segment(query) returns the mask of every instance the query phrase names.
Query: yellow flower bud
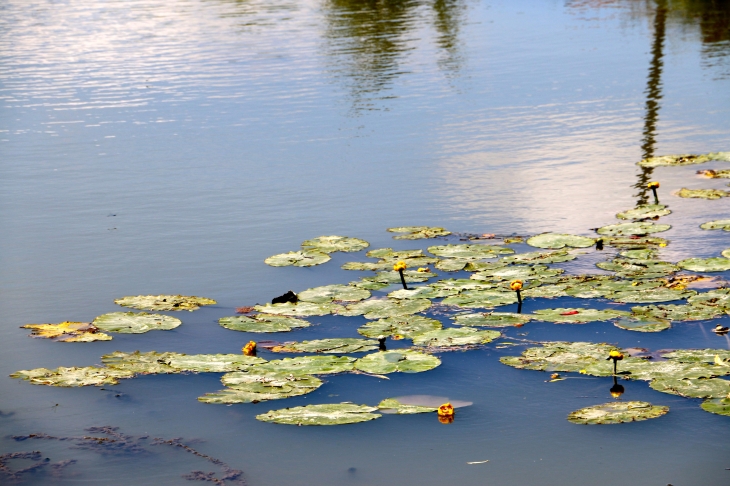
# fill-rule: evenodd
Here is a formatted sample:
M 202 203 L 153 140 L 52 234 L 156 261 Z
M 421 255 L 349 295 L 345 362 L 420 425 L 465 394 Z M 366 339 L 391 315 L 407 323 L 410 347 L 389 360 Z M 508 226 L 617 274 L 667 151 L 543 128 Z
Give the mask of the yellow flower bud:
M 649 189 L 655 188 L 659 188 L 661 183 L 654 181 L 647 183 L 647 188 L 651 188 Z
M 609 357 L 612 359 L 618 360 L 622 360 L 624 356 L 621 352 L 614 350 L 612 350 L 611 352 L 610 350 Z
M 510 289 L 514 291 L 516 291 L 521 290 L 523 286 L 523 282 L 520 280 L 515 280 L 510 283 Z
M 454 408 L 450 403 L 445 403 L 439 407 L 437 412 L 439 417 L 453 417 L 455 413 Z
M 393 270 L 396 271 L 402 271 L 406 269 L 407 267 L 406 263 L 403 261 L 399 261 L 393 266 Z
M 242 349 L 243 354 L 246 356 L 255 356 L 256 354 L 256 342 L 252 341 L 251 341 L 245 345 Z

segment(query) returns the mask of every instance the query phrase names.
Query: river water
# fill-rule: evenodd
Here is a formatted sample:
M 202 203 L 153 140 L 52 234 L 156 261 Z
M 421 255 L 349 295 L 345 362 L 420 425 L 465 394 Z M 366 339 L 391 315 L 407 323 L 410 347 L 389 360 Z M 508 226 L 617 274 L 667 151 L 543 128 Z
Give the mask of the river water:
M 64 441 L 15 441 L 9 436 L 43 432 L 55 436 L 82 436 L 88 427 L 111 425 L 132 436 L 201 439 L 192 447 L 244 471 L 248 485 L 605 485 L 730 484 L 730 421 L 700 410 L 698 401 L 660 394 L 641 382 L 627 382 L 625 398 L 669 405 L 672 411 L 661 419 L 619 426 L 575 426 L 564 419 L 571 410 L 609 400 L 610 378 L 545 383 L 546 374 L 505 367 L 497 358 L 519 352 L 490 346 L 469 352 L 441 353 L 443 364 L 429 373 L 392 375 L 388 381 L 357 375 L 333 376 L 313 394 L 277 402 L 228 406 L 201 404 L 195 397 L 221 388 L 218 374 L 151 376 L 124 381 L 115 387 L 55 388 L 29 385 L 6 377 L 18 369 L 99 364 L 99 356 L 115 350 L 237 353 L 245 341 L 262 337 L 225 330 L 215 322 L 238 306 L 264 302 L 286 291 L 355 280 L 361 273 L 340 270 L 341 264 L 364 255 L 336 253 L 327 265 L 309 268 L 271 268 L 262 262 L 268 255 L 297 249 L 303 239 L 330 234 L 364 237 L 373 247 L 426 248 L 433 241 L 397 242 L 385 228 L 406 225 L 437 225 L 457 232 L 528 234 L 554 230 L 590 235 L 590 229 L 615 222 L 614 214 L 646 200 L 645 181 L 660 180 L 663 201 L 671 203 L 669 245 L 660 255 L 668 260 L 714 255 L 730 245 L 726 232 L 701 232 L 698 223 L 728 216 L 728 203 L 671 197 L 678 188 L 723 188 L 726 182 L 696 177 L 696 167 L 641 170 L 634 162 L 652 155 L 730 150 L 730 7 L 727 2 L 404 0 L 124 0 L 2 0 L 0 12 L 0 377 L 0 452 L 39 450 L 52 461 L 77 460 L 53 475 L 49 469 L 23 475 L 23 484 L 190 484 L 180 476 L 192 470 L 219 471 L 215 466 L 173 447 L 144 445 L 148 453 L 101 455 Z M 175 331 L 116 336 L 110 342 L 62 343 L 29 338 L 20 324 L 88 320 L 116 309 L 115 297 L 178 292 L 215 298 L 219 305 L 178 316 L 185 323 Z M 387 396 L 429 394 L 471 401 L 450 425 L 440 424 L 432 414 L 384 417 L 371 423 L 337 427 L 290 427 L 257 422 L 254 415 L 276 408 L 343 401 L 374 404 Z M 596 341 L 651 348 L 730 347 L 728 340 L 711 334 L 709 323 L 680 323 L 658 334 L 630 333 L 605 322 L 574 327 L 535 322 L 524 329 L 529 339 Z M 285 339 L 354 336 L 364 318 L 311 317 L 316 326 L 288 334 Z M 594 271 L 595 255 L 557 266 L 572 272 Z M 535 300 L 533 309 L 585 305 L 585 300 Z M 725 168 L 720 161 L 702 168 Z

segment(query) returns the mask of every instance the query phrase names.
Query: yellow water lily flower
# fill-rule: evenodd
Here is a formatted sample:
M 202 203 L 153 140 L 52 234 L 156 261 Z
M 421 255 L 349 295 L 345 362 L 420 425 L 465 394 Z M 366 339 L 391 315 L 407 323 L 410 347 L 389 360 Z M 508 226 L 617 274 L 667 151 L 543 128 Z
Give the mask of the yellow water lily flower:
M 647 183 L 647 188 L 653 189 L 655 188 L 659 188 L 661 183 L 654 181 L 651 182 Z
M 437 412 L 439 417 L 453 417 L 455 413 L 455 411 L 453 405 L 449 403 L 445 403 L 445 404 L 440 405 Z
M 523 282 L 520 280 L 515 280 L 510 283 L 510 289 L 514 291 L 518 291 L 522 289 L 523 285 Z
M 406 263 L 403 261 L 399 261 L 393 266 L 393 270 L 399 272 L 405 270 L 407 267 Z
M 427 267 L 422 267 L 417 269 L 417 272 L 424 273 L 430 273 L 430 269 Z
M 256 342 L 252 341 L 251 341 L 245 345 L 242 349 L 243 354 L 246 356 L 255 356 L 256 354 Z
M 619 360 L 621 360 L 625 357 L 624 356 L 621 352 L 615 350 L 611 350 L 613 351 L 610 351 L 609 356 L 610 359 Z
M 583 369 L 582 369 L 578 371 L 580 372 L 578 373 L 583 374 L 587 374 L 587 370 Z

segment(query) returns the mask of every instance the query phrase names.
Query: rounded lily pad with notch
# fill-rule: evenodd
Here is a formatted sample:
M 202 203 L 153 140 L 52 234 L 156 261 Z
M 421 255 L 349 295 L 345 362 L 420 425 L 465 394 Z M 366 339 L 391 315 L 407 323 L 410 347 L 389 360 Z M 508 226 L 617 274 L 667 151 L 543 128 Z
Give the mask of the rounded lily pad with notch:
M 608 225 L 597 229 L 597 233 L 601 235 L 612 236 L 621 236 L 644 235 L 654 233 L 663 232 L 671 229 L 671 225 L 663 224 L 657 224 L 649 222 L 633 222 L 629 223 L 624 223 Z
M 109 368 L 130 372 L 136 374 L 158 374 L 181 373 L 182 369 L 174 368 L 166 363 L 173 357 L 179 356 L 179 353 L 166 352 L 160 353 L 154 351 L 148 352 L 124 352 L 117 351 L 101 356 L 102 363 Z
M 626 401 L 624 402 L 611 402 L 593 406 L 582 408 L 573 412 L 568 415 L 568 421 L 578 424 L 613 424 L 642 421 L 657 418 L 668 413 L 670 407 L 664 406 L 655 406 L 648 402 L 634 401 Z
M 668 302 L 678 300 L 686 299 L 698 293 L 692 290 L 678 290 L 661 287 L 642 290 L 624 291 L 619 291 L 607 296 L 612 300 L 623 303 L 649 303 Z
M 512 304 L 517 302 L 516 292 L 503 292 L 495 290 L 474 290 L 472 291 L 465 291 L 457 295 L 448 297 L 443 300 L 441 304 L 448 305 L 453 305 L 465 308 L 491 308 L 499 306 Z
M 433 238 L 450 235 L 451 232 L 440 227 L 418 226 L 408 226 L 404 227 L 400 227 L 388 228 L 387 231 L 397 233 L 406 233 L 404 234 L 392 237 L 395 239 L 409 239 L 409 240 Z
M 308 267 L 322 264 L 328 262 L 331 258 L 328 254 L 320 251 L 312 250 L 302 250 L 300 251 L 293 251 L 285 253 L 273 255 L 265 259 L 264 262 L 268 265 L 276 267 L 292 266 L 303 267 Z
M 495 245 L 465 244 L 446 244 L 448 245 L 431 246 L 427 249 L 429 252 L 440 257 L 462 259 L 481 259 L 494 258 L 501 254 L 511 254 L 515 251 L 505 246 Z
M 617 219 L 630 220 L 634 220 L 650 218 L 655 218 L 671 214 L 671 210 L 667 209 L 667 206 L 660 204 L 650 204 L 646 205 L 640 205 L 632 209 L 616 214 Z
M 396 349 L 398 350 L 381 351 L 367 355 L 359 359 L 355 363 L 355 368 L 366 373 L 377 374 L 386 374 L 395 372 L 414 373 L 428 371 L 435 368 L 441 364 L 441 360 L 434 356 L 423 352 L 407 349 Z
M 637 317 L 644 319 L 667 319 L 673 321 L 686 321 L 709 320 L 723 314 L 722 310 L 708 306 L 680 305 L 668 304 L 666 305 L 660 305 L 640 306 L 632 307 L 632 313 Z
M 596 264 L 597 267 L 608 271 L 616 272 L 616 276 L 631 279 L 643 279 L 663 277 L 679 271 L 679 267 L 673 263 L 669 262 L 648 259 L 642 260 L 638 259 L 616 258 L 614 260 L 606 262 L 600 262 Z
M 596 321 L 605 321 L 621 317 L 630 316 L 629 312 L 610 309 L 599 310 L 595 309 L 575 308 L 556 308 L 554 309 L 544 309 L 536 310 L 532 316 L 533 319 L 542 321 L 558 323 L 581 324 Z
M 718 272 L 730 270 L 730 259 L 723 257 L 713 257 L 708 259 L 696 258 L 691 258 L 679 261 L 677 265 L 683 269 L 696 272 Z
M 249 368 L 254 365 L 267 362 L 264 359 L 253 356 L 248 356 L 241 354 L 204 354 L 190 355 L 174 353 L 164 359 L 164 363 L 173 368 L 181 371 L 190 372 L 228 372 L 244 370 Z
M 206 394 L 198 398 L 200 402 L 218 404 L 249 403 L 256 403 L 262 401 L 281 399 L 307 394 L 322 386 L 322 381 L 312 375 L 262 371 L 250 371 L 248 372 L 234 372 L 225 374 L 221 380 L 227 388 L 218 392 Z
M 501 261 L 507 263 L 531 263 L 540 263 L 545 264 L 566 262 L 573 260 L 578 257 L 566 251 L 540 252 L 536 251 L 506 256 L 501 258 Z
M 715 200 L 730 196 L 730 192 L 724 190 L 716 189 L 694 189 L 682 188 L 675 194 L 679 197 L 686 198 L 698 198 L 702 199 Z
M 632 317 L 628 317 L 620 319 L 614 323 L 615 326 L 626 330 L 640 332 L 659 332 L 671 328 L 671 324 L 669 320 L 666 319 L 652 318 L 645 319 Z
M 348 305 L 345 310 L 339 311 L 339 315 L 350 316 L 364 315 L 365 319 L 379 319 L 389 317 L 401 316 L 419 313 L 427 309 L 431 306 L 431 301 L 427 299 L 407 299 L 399 300 L 386 298 L 388 299 L 372 299 L 354 304 Z
M 543 233 L 530 238 L 525 242 L 530 246 L 547 249 L 560 249 L 565 247 L 582 248 L 590 247 L 595 244 L 595 239 L 576 235 L 553 233 Z
M 690 154 L 670 155 L 653 157 L 645 159 L 637 163 L 637 165 L 648 168 L 664 166 L 683 166 L 701 164 L 713 160 L 722 160 L 727 161 L 730 159 L 729 152 L 713 152 L 715 153 L 701 154 Z
M 400 338 L 411 339 L 415 336 L 431 331 L 437 330 L 442 328 L 441 322 L 435 319 L 414 315 L 404 316 L 390 317 L 366 323 L 358 329 L 358 333 L 370 338 L 377 338 L 380 336 L 397 336 Z
M 365 405 L 359 405 L 348 403 L 330 404 L 310 405 L 270 411 L 264 414 L 257 415 L 255 419 L 265 422 L 303 426 L 320 425 L 318 426 L 348 424 L 364 422 L 379 418 L 383 415 L 372 413 L 378 408 Z
M 319 356 L 303 356 L 270 361 L 250 367 L 249 372 L 264 371 L 287 373 L 316 375 L 329 374 L 334 374 L 352 371 L 354 367 L 355 358 L 343 356 Z
M 254 306 L 255 310 L 263 314 L 277 315 L 296 316 L 306 317 L 307 316 L 321 316 L 338 312 L 344 308 L 339 305 L 327 302 L 326 303 L 298 302 L 296 303 L 285 303 L 258 305 Z
M 712 413 L 726 416 L 730 416 L 730 398 L 717 398 L 705 400 L 701 405 L 701 408 L 706 411 Z
M 367 241 L 357 238 L 332 235 L 333 236 L 322 236 L 304 241 L 301 246 L 306 251 L 314 250 L 324 253 L 330 253 L 339 251 L 344 252 L 357 252 L 370 246 Z
M 516 265 L 484 271 L 477 272 L 469 278 L 482 281 L 502 281 L 520 279 L 518 280 L 544 279 L 557 276 L 565 272 L 563 269 L 552 269 L 544 265 Z
M 120 306 L 142 310 L 165 311 L 183 311 L 181 310 L 193 311 L 202 306 L 218 304 L 215 300 L 202 297 L 193 296 L 171 295 L 140 295 L 136 296 L 127 296 L 113 301 Z
M 330 339 L 325 339 L 297 342 L 288 342 L 281 346 L 273 347 L 272 352 L 293 353 L 311 353 L 344 354 L 364 352 L 370 351 L 378 348 L 378 342 L 374 340 L 361 339 L 357 338 L 332 338 Z
M 438 407 L 429 407 L 417 405 L 410 405 L 404 404 L 393 398 L 386 398 L 378 404 L 377 408 L 384 413 L 407 414 L 429 413 L 438 411 Z
M 501 336 L 500 331 L 486 330 L 480 330 L 470 327 L 459 327 L 457 328 L 450 328 L 431 331 L 413 337 L 414 344 L 420 346 L 436 348 L 446 348 L 479 345 L 488 343 Z
M 96 317 L 92 323 L 97 328 L 107 332 L 139 334 L 147 332 L 151 330 L 170 330 L 176 328 L 182 324 L 181 320 L 167 315 L 129 312 L 113 312 Z
M 730 392 L 730 381 L 719 378 L 695 379 L 679 379 L 671 377 L 653 379 L 650 383 L 651 388 L 660 392 L 677 395 L 689 398 L 726 398 Z
M 529 315 L 505 312 L 489 312 L 485 313 L 461 314 L 452 318 L 458 326 L 473 326 L 494 327 L 498 328 L 520 326 L 528 322 L 532 319 Z
M 573 372 L 583 371 L 593 376 L 610 376 L 614 373 L 612 365 L 606 359 L 611 351 L 620 351 L 614 346 L 603 343 L 573 342 L 545 342 L 542 346 L 530 348 L 523 351 L 521 356 L 509 356 L 500 358 L 501 363 L 519 369 L 527 369 L 544 371 Z
M 10 375 L 11 378 L 20 378 L 25 380 L 32 384 L 39 385 L 62 387 L 101 386 L 118 384 L 118 380 L 132 378 L 135 374 L 130 371 L 99 367 L 90 366 L 88 367 L 60 367 L 52 370 L 43 368 L 32 370 L 22 370 Z
M 21 328 L 30 329 L 32 337 L 51 339 L 60 342 L 82 342 L 105 341 L 111 340 L 113 336 L 100 332 L 98 328 L 91 323 L 65 321 L 58 324 L 29 324 L 21 326 Z
M 298 299 L 301 301 L 317 303 L 327 303 L 335 300 L 339 301 L 354 302 L 363 300 L 369 298 L 372 294 L 367 290 L 357 288 L 349 285 L 337 284 L 329 285 L 311 288 L 303 291 L 297 294 Z
M 717 288 L 719 289 L 712 290 L 698 294 L 688 299 L 688 304 L 696 306 L 705 306 L 719 308 L 726 311 L 730 309 L 730 288 Z
M 246 316 L 233 316 L 220 318 L 218 322 L 224 328 L 236 331 L 260 333 L 279 332 L 287 332 L 293 329 L 304 328 L 308 327 L 312 324 L 304 320 L 292 317 L 277 315 L 259 314 L 250 317 Z
M 707 230 L 714 230 L 721 229 L 725 231 L 730 231 L 730 219 L 726 219 L 722 220 L 716 220 L 701 224 L 700 228 Z

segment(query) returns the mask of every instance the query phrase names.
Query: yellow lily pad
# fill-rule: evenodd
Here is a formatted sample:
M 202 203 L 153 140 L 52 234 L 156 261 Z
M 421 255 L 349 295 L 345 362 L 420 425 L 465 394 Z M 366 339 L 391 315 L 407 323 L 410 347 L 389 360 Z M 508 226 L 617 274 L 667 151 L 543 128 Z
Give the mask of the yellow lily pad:
M 90 323 L 64 321 L 58 324 L 28 324 L 20 327 L 27 329 L 31 329 L 31 336 L 34 337 L 50 339 L 61 342 L 80 342 L 107 341 L 112 339 L 112 337 L 99 331 L 97 327 Z

